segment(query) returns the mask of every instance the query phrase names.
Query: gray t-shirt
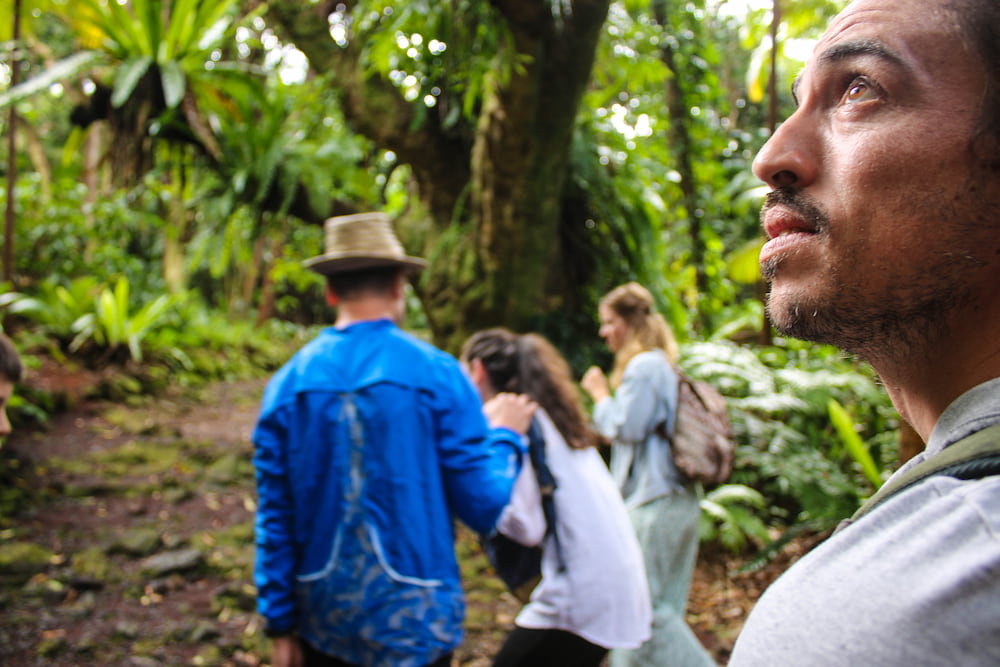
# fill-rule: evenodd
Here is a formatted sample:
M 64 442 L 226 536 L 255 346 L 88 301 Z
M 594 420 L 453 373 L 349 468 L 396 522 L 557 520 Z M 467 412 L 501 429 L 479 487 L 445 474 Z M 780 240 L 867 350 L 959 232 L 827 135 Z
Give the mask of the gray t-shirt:
M 968 481 L 934 475 L 889 499 L 860 520 L 842 529 L 795 564 L 766 591 L 749 616 L 728 663 L 731 667 L 801 665 L 815 666 L 952 665 L 1000 665 L 1000 476 Z M 937 453 L 963 437 L 1000 422 L 1000 381 L 999 377 L 971 389 L 954 402 L 939 419 L 925 451 L 904 469 Z

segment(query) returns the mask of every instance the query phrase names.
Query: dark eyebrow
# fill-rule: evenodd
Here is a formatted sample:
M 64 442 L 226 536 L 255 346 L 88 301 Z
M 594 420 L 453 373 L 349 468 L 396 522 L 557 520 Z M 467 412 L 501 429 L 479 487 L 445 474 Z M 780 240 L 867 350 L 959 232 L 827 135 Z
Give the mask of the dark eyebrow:
M 904 62 L 902 58 L 883 43 L 875 40 L 857 40 L 836 44 L 817 56 L 816 61 L 821 67 L 859 56 L 871 56 L 898 66 L 903 66 Z M 797 104 L 798 101 L 797 91 L 800 83 L 801 74 L 793 81 L 791 93 Z

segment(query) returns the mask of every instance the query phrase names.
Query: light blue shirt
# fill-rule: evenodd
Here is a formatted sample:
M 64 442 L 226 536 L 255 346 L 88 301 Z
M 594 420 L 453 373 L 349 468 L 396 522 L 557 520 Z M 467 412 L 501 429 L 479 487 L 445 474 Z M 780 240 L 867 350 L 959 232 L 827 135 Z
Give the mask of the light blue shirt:
M 639 506 L 683 488 L 684 479 L 673 463 L 669 442 L 657 434 L 657 426 L 664 423 L 668 432 L 672 432 L 676 411 L 678 392 L 678 377 L 663 351 L 657 349 L 639 353 L 626 365 L 621 384 L 614 395 L 598 402 L 594 410 L 594 423 L 599 432 L 613 441 L 610 467 L 613 476 L 629 509 Z

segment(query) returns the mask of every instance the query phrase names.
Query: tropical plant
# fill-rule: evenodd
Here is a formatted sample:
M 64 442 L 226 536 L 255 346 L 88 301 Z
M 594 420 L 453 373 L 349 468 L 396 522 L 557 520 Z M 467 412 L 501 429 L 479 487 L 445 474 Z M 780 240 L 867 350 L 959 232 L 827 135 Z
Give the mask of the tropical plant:
M 837 350 L 781 340 L 782 345 L 753 351 L 730 343 L 710 342 L 689 344 L 682 348 L 682 365 L 689 374 L 712 383 L 727 397 L 737 446 L 734 470 L 730 482 L 754 488 L 769 499 L 761 517 L 766 525 L 787 528 L 807 523 L 814 530 L 824 530 L 852 513 L 875 485 L 858 464 L 858 451 L 864 450 L 882 469 L 892 466 L 898 417 L 883 389 L 877 385 L 870 367 L 842 358 Z M 857 439 L 849 448 L 830 419 L 831 400 L 854 411 L 857 421 L 849 426 Z
M 877 489 L 885 480 L 886 476 L 875 461 L 857 433 L 853 419 L 845 408 L 835 398 L 829 398 L 828 403 L 828 411 L 830 420 L 841 440 L 842 444 L 859 467 L 873 488 Z
M 766 525 L 760 516 L 767 507 L 767 501 L 761 493 L 747 486 L 739 484 L 724 484 L 711 490 L 700 499 L 701 515 L 699 533 L 702 542 L 717 542 L 734 553 L 742 551 L 751 543 L 761 546 L 770 541 L 770 536 Z
M 44 281 L 34 296 L 13 292 L 0 293 L 0 308 L 40 324 L 51 335 L 61 340 L 69 352 L 78 352 L 85 348 L 103 351 L 101 361 L 120 358 L 122 352 L 137 363 L 143 361 L 142 342 L 152 329 L 160 325 L 169 309 L 176 303 L 179 297 L 162 295 L 136 309 L 131 306 L 129 281 L 122 275 L 112 287 L 102 286 L 92 277 L 78 278 L 65 286 L 55 279 Z
M 120 351 L 126 351 L 129 358 L 137 362 L 143 361 L 142 341 L 162 320 L 167 311 L 177 299 L 177 295 L 162 295 L 133 311 L 129 298 L 129 282 L 121 276 L 112 288 L 105 288 L 100 291 L 95 302 L 93 311 L 80 318 L 74 325 L 77 334 L 70 349 L 78 349 L 88 342 L 105 351 L 105 357 L 110 359 L 120 355 Z
M 6 308 L 6 312 L 24 317 L 41 326 L 47 333 L 60 341 L 65 348 L 74 349 L 79 346 L 72 344 L 79 331 L 79 321 L 94 312 L 95 299 L 99 291 L 99 284 L 95 278 L 87 276 L 75 279 L 65 286 L 57 278 L 48 278 L 39 284 L 36 293 L 32 296 L 19 292 L 7 292 L 0 295 L 0 308 Z

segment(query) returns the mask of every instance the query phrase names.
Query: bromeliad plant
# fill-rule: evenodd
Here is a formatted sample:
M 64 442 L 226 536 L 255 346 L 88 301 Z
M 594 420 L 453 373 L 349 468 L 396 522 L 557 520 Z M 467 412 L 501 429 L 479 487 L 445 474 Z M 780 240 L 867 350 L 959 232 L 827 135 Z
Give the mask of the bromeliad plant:
M 42 282 L 36 295 L 13 292 L 0 293 L 0 308 L 40 325 L 47 333 L 57 339 L 65 350 L 72 353 L 95 352 L 92 363 L 99 366 L 111 361 L 132 360 L 138 362 L 143 361 L 143 340 L 155 329 L 164 323 L 164 318 L 183 296 L 161 295 L 135 309 L 130 301 L 129 280 L 120 276 L 113 287 L 98 284 L 94 279 L 87 277 L 77 279 L 65 286 L 54 280 Z
M 104 350 L 105 358 L 120 358 L 123 352 L 127 352 L 127 357 L 139 363 L 143 358 L 141 342 L 155 328 L 178 297 L 174 295 L 162 295 L 133 311 L 129 301 L 129 283 L 124 277 L 120 277 L 113 288 L 103 288 L 94 305 L 94 312 L 84 316 L 76 322 L 77 338 L 73 341 L 78 347 L 89 340 Z
M 54 338 L 62 349 L 69 349 L 77 346 L 74 341 L 78 334 L 77 322 L 94 311 L 94 302 L 101 287 L 95 278 L 87 276 L 76 279 L 66 284 L 58 279 L 50 277 L 38 283 L 36 293 L 32 295 L 20 292 L 8 291 L 0 295 L 0 306 L 5 312 L 23 317 L 33 322 L 46 334 Z

